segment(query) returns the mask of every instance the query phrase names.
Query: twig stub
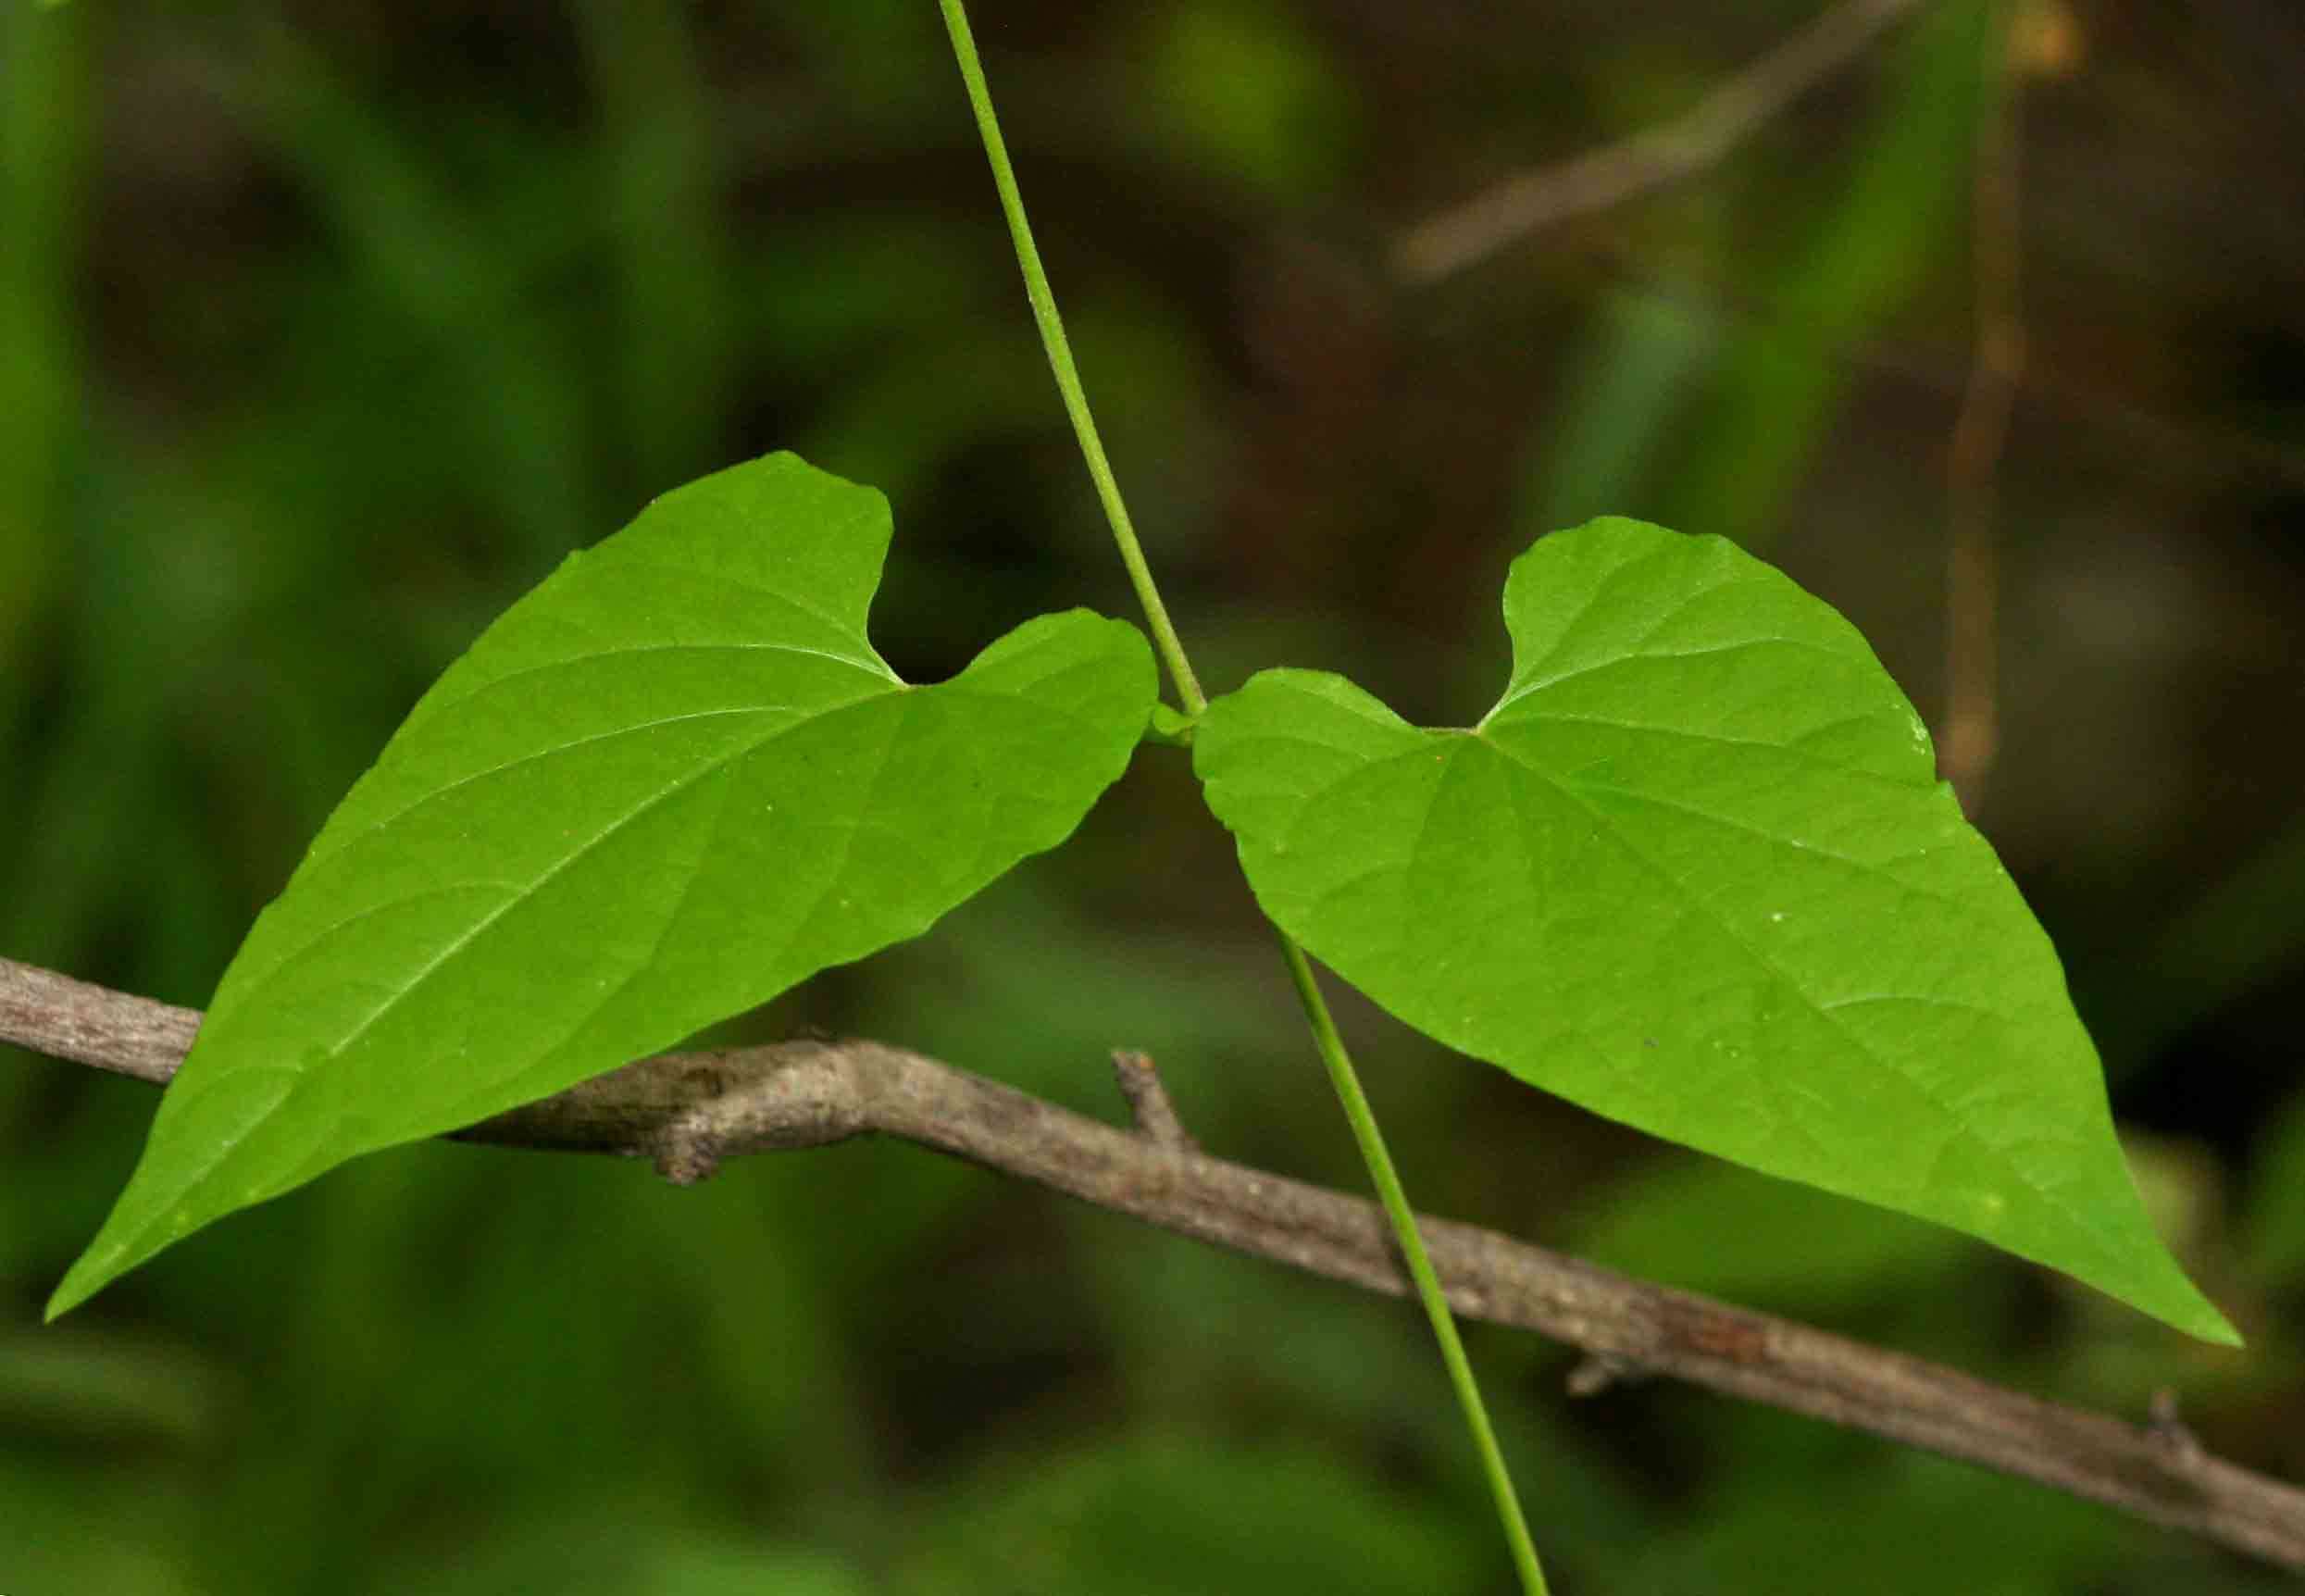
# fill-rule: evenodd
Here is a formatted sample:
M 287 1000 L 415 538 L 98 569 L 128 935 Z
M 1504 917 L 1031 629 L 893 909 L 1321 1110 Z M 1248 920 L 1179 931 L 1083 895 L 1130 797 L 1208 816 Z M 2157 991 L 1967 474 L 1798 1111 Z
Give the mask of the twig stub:
M 1183 1126 L 1150 1054 L 1138 1050 L 1115 1050 L 1111 1055 L 1118 1088 L 1128 1105 L 1136 1131 L 1159 1145 L 1178 1152 L 1198 1153 L 1198 1144 Z

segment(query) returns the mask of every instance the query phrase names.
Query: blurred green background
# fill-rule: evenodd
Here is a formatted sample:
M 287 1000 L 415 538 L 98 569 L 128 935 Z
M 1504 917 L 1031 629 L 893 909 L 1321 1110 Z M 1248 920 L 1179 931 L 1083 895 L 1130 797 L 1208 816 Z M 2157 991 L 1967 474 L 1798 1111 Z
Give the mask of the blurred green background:
M 0 30 L 0 954 L 195 1005 L 329 809 L 433 676 L 505 604 L 665 487 L 774 446 L 883 488 L 899 521 L 876 635 L 901 673 L 934 679 L 1037 610 L 1131 605 L 1039 352 L 933 3 L 4 3 Z M 371 1159 L 193 1240 L 47 1330 L 37 1308 L 129 1171 L 156 1100 L 148 1088 L 14 1052 L 0 1059 L 0 1586 L 6 1596 L 280 1592 L 1499 1592 L 1510 1578 L 1443 1382 L 1414 1310 L 1206 1250 L 905 1147 L 868 1145 L 745 1161 L 690 1191 L 618 1163 L 434 1144 Z M 1053 275 L 1147 545 L 1212 690 L 1271 663 L 1341 667 L 1417 720 L 1465 722 L 1501 680 L 1501 576 L 1534 534 L 1608 510 L 1740 537 L 1850 615 L 1933 721 L 1944 703 L 1945 448 L 1971 356 L 1970 193 L 1988 18 L 1977 0 L 1937 0 L 1695 182 L 1551 231 L 1437 286 L 1403 286 L 1386 265 L 1400 230 L 1508 173 L 1671 116 L 1815 11 L 1801 4 L 978 0 L 978 29 Z M 1700 1161 L 1536 1095 L 1348 1000 L 1343 1017 L 1420 1204 L 2132 1416 L 2169 1387 L 2207 1446 L 2293 1480 L 2305 1477 L 2305 19 L 2288 0 L 2033 0 L 2019 20 L 2027 376 L 1999 470 L 2004 747 L 1979 816 L 2063 950 L 2164 1231 L 2253 1342 L 2243 1356 L 2204 1349 L 1981 1246 Z M 1079 835 L 915 943 L 814 982 L 730 1035 L 816 1027 L 902 1042 L 1095 1114 L 1114 1115 L 1107 1050 L 1148 1048 L 1212 1150 L 1346 1187 L 1359 1170 L 1221 835 L 1174 752 L 1149 749 Z M 1563 1350 L 1478 1327 L 1469 1334 L 1559 1591 L 2241 1592 L 2277 1588 L 2267 1572 L 2033 1488 L 1657 1382 L 1571 1401 Z

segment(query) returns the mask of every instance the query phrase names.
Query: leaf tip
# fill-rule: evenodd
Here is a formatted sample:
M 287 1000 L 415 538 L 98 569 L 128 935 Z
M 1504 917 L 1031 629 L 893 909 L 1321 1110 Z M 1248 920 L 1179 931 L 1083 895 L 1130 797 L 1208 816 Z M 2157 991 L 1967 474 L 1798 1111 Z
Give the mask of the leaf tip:
M 2245 1339 L 2227 1316 L 2192 1281 L 2172 1257 L 2156 1244 L 2158 1256 L 2149 1285 L 2139 1281 L 2129 1290 L 2113 1292 L 2117 1299 L 2187 1335 L 2209 1344 L 2236 1349 L 2246 1346 Z
M 2225 1315 L 2205 1297 L 2200 1298 L 2187 1321 L 2176 1327 L 2196 1339 L 2211 1344 L 2238 1350 L 2247 1348 L 2246 1340 Z
M 69 1269 L 49 1298 L 43 1312 L 43 1324 L 51 1324 L 92 1297 L 117 1275 L 117 1271 L 93 1263 L 92 1253 L 85 1253 Z
M 127 1203 L 134 1188 L 133 1179 L 99 1232 L 69 1268 L 44 1305 L 43 1323 L 52 1323 L 98 1293 L 111 1283 L 145 1262 L 195 1227 L 189 1223 L 179 1223 L 172 1231 L 164 1228 L 156 1238 L 153 1225 L 121 1224 L 121 1205 Z

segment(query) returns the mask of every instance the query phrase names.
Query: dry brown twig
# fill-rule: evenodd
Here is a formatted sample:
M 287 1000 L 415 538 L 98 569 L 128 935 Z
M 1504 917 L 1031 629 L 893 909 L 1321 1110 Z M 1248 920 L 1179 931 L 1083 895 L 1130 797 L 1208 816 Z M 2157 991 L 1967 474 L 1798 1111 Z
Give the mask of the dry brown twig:
M 1184 1132 L 1148 1057 L 1118 1054 L 1114 1063 L 1133 1111 L 1130 1129 L 1106 1125 L 924 1056 L 870 1041 L 804 1041 L 652 1057 L 456 1133 L 460 1139 L 524 1148 L 645 1156 L 674 1181 L 700 1180 L 728 1156 L 821 1146 L 871 1133 L 908 1141 L 1220 1246 L 1393 1296 L 1408 1291 L 1376 1204 L 1202 1153 Z M 1925 1362 L 1793 1323 L 1627 1278 L 1471 1225 L 1419 1218 L 1453 1309 L 1467 1316 L 1535 1330 L 1587 1353 L 1572 1384 L 1591 1394 L 1635 1376 L 1663 1375 L 2011 1473 L 2305 1572 L 2305 1491 L 2171 1441 L 2166 1414 L 2143 1426 L 2035 1399 Z M 0 958 L 0 1041 L 164 1085 L 191 1043 L 200 1015 Z
M 1410 282 L 1430 283 L 1457 272 L 1539 231 L 1673 186 L 1712 168 L 1811 88 L 1852 61 L 1888 27 L 1917 7 L 1922 0 L 1845 0 L 1710 93 L 1682 116 L 1642 133 L 1509 177 L 1474 197 L 1414 226 L 1398 239 L 1393 254 L 1396 271 Z

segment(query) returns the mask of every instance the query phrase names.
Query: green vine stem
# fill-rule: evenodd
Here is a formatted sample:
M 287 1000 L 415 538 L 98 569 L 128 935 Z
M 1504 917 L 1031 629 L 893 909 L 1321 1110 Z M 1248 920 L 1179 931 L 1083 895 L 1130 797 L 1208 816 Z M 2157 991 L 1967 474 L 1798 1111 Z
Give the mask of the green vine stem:
M 941 0 L 946 25 L 991 169 L 1047 357 L 1123 561 L 1187 716 L 1198 717 L 1207 702 L 1158 592 L 1101 441 L 1028 222 L 965 11 L 958 0 Z
M 1520 1503 L 1439 1280 L 1415 1222 L 1415 1216 L 1305 953 L 1285 933 L 1280 937 L 1284 956 L 1322 1057 L 1429 1322 L 1487 1478 L 1523 1589 L 1533 1596 L 1545 1596 L 1547 1587 Z
M 1285 960 L 1314 1036 L 1430 1325 L 1479 1456 L 1522 1587 L 1528 1596 L 1547 1596 L 1548 1588 L 1507 1467 L 1444 1294 L 1388 1149 L 1305 953 L 1285 933 L 1278 933 Z M 1187 716 L 1197 718 L 1207 703 L 1150 571 L 1098 432 L 1033 236 L 961 0 L 939 1 L 989 161 L 1047 356 L 1123 560 Z

